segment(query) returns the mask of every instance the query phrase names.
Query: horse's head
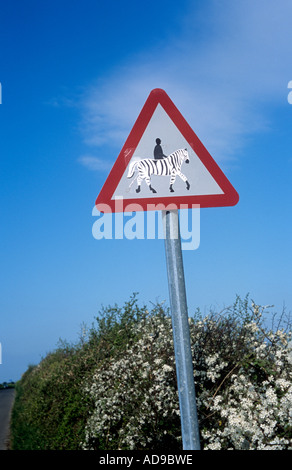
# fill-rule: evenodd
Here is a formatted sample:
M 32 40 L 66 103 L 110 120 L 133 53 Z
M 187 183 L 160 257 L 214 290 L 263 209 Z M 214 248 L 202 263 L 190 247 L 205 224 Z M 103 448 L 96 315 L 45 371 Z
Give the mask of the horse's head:
M 183 149 L 183 158 L 186 163 L 189 163 L 189 155 L 187 149 Z

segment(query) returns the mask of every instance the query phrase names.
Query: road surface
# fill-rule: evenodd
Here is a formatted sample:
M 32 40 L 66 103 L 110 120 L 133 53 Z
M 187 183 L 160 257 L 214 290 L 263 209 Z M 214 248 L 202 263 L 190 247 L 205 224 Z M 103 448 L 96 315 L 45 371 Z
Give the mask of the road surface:
M 9 428 L 11 412 L 15 394 L 15 389 L 1 389 L 0 392 L 0 450 L 7 450 L 7 447 L 9 435 Z

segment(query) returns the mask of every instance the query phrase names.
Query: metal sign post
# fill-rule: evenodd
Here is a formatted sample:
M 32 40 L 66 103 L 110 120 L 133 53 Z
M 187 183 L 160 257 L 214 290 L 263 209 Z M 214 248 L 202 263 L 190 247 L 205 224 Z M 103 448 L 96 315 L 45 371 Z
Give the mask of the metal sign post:
M 189 328 L 188 319 L 186 293 L 179 226 L 178 211 L 163 211 L 162 214 L 165 233 L 165 246 L 167 270 L 172 321 L 176 368 L 180 409 L 182 438 L 184 450 L 200 450 L 199 430 L 197 414 L 195 391 Z

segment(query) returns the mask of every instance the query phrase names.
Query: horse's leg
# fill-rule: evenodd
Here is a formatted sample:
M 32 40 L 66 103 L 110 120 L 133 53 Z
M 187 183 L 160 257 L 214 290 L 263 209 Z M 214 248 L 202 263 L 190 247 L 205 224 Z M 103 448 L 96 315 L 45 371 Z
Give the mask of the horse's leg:
M 139 193 L 141 189 L 141 182 L 143 178 L 139 172 L 139 174 L 137 178 L 137 183 L 138 185 L 136 189 L 136 193 Z
M 177 172 L 178 176 L 186 183 L 186 187 L 188 191 L 190 187 L 190 185 L 188 181 L 186 176 L 181 172 Z
M 152 189 L 151 183 L 150 176 L 147 175 L 145 179 L 148 186 L 150 190 L 154 193 L 156 193 L 156 191 L 153 187 Z
M 172 171 L 174 172 L 171 172 L 170 185 L 169 190 L 170 188 L 170 192 L 174 192 L 173 185 L 175 181 L 176 177 L 176 172 Z

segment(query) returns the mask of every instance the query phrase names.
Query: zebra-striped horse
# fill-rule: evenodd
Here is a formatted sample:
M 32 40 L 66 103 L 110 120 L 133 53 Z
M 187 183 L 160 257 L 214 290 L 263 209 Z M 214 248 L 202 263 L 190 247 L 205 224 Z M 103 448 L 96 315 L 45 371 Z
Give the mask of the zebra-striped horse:
M 165 176 L 170 175 L 170 191 L 174 193 L 173 185 L 177 175 L 186 183 L 187 190 L 191 187 L 185 175 L 181 171 L 181 167 L 183 162 L 189 163 L 189 157 L 187 149 L 178 149 L 167 157 L 158 160 L 152 159 L 144 159 L 132 162 L 130 165 L 127 177 L 131 178 L 136 170 L 138 171 L 138 176 L 137 180 L 138 186 L 136 190 L 137 194 L 141 190 L 140 185 L 144 178 L 150 190 L 154 193 L 156 193 L 155 189 L 151 187 L 151 175 L 158 175 Z

